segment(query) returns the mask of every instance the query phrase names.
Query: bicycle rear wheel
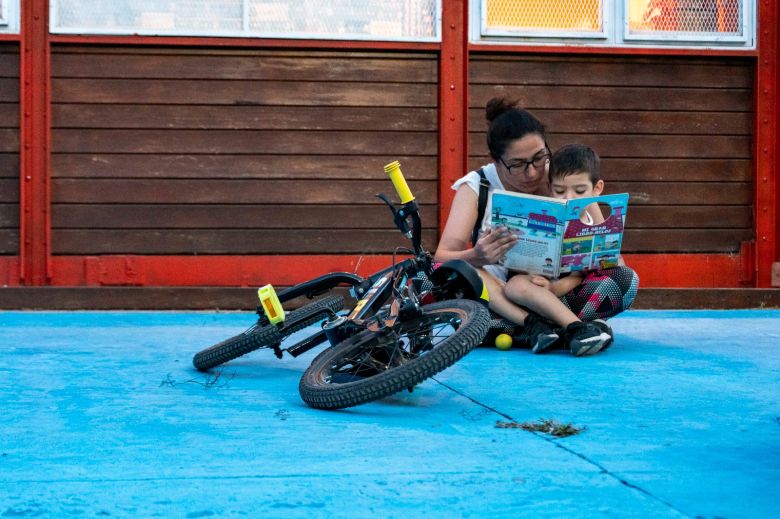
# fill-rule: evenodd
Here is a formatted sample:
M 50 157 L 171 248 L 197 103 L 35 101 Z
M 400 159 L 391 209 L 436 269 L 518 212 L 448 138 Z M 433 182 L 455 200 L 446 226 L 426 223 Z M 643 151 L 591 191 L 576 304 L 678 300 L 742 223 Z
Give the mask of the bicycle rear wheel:
M 305 372 L 299 384 L 300 395 L 309 406 L 322 409 L 339 409 L 358 405 L 379 399 L 414 386 L 450 366 L 478 345 L 488 330 L 489 312 L 482 304 L 469 300 L 448 300 L 424 306 L 421 315 L 412 319 L 397 322 L 391 330 L 376 332 L 366 330 L 320 353 Z
M 198 352 L 193 358 L 193 366 L 200 371 L 205 371 L 246 354 L 262 347 L 270 347 L 281 342 L 284 338 L 321 320 L 329 311 L 336 312 L 344 308 L 344 299 L 340 296 L 329 296 L 287 313 L 284 326 L 280 328 L 274 325 L 259 326 L 255 325 L 244 332 Z

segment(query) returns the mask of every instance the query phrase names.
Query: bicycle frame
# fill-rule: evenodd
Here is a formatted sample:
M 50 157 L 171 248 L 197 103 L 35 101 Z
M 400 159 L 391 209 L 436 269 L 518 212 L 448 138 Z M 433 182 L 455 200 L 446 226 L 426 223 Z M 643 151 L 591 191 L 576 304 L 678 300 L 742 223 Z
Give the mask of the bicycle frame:
M 487 305 L 487 291 L 477 271 L 463 260 L 450 260 L 433 270 L 433 256 L 422 247 L 422 228 L 418 207 L 401 173 L 399 164 L 395 162 L 384 166 L 401 200 L 400 207 L 392 204 L 384 194 L 377 195 L 393 213 L 394 225 L 412 242 L 412 248 L 395 248 L 392 265 L 365 278 L 355 273 L 337 272 L 323 275 L 276 293 L 271 284 L 259 288 L 258 321 L 247 330 L 201 351 L 193 357 L 193 365 L 202 372 L 260 348 L 272 349 L 278 358 L 282 358 L 285 351 L 295 357 L 326 341 L 335 349 L 341 346 L 352 347 L 350 341 L 356 336 L 382 342 L 377 350 L 411 347 L 415 348 L 433 346 L 420 338 L 431 330 L 416 332 L 419 336 L 410 343 L 401 338 L 408 331 L 405 327 L 410 323 L 427 322 L 430 327 L 439 322 L 438 317 L 431 321 L 429 313 L 446 312 L 455 321 L 441 321 L 456 333 L 462 322 L 469 323 L 469 341 L 452 343 L 451 347 L 460 357 L 486 324 L 488 315 L 471 303 L 443 303 L 450 299 L 470 299 Z M 282 303 L 302 297 L 310 299 L 344 285 L 348 286 L 356 302 L 346 316 L 337 314 L 344 306 L 343 297 L 334 294 L 313 301 L 287 314 Z M 322 329 L 282 350 L 282 343 L 291 335 L 323 320 Z M 427 368 L 441 370 L 440 362 L 426 363 Z M 326 356 L 340 350 L 328 349 L 320 354 Z M 398 253 L 411 256 L 395 261 Z
M 280 304 L 301 296 L 310 298 L 327 292 L 343 284 L 350 285 L 352 294 L 358 301 L 347 316 L 339 316 L 330 311 L 322 311 L 328 318 L 322 330 L 290 347 L 282 349 L 277 345 L 274 349 L 279 359 L 285 350 L 294 358 L 327 340 L 334 345 L 357 332 L 367 328 L 367 318 L 374 315 L 394 294 L 397 305 L 393 322 L 401 311 L 406 315 L 419 310 L 420 304 L 414 288 L 407 287 L 409 278 L 421 270 L 428 276 L 433 272 L 432 255 L 423 249 L 421 240 L 422 228 L 418 207 L 404 179 L 397 162 L 387 165 L 386 169 L 402 201 L 401 207 L 397 209 L 383 193 L 377 195 L 391 210 L 396 227 L 412 242 L 413 257 L 405 259 L 377 272 L 366 278 L 347 272 L 329 273 L 278 292 L 278 297 Z M 261 306 L 257 308 L 262 322 L 267 320 Z M 378 327 L 387 326 L 388 322 L 374 324 Z

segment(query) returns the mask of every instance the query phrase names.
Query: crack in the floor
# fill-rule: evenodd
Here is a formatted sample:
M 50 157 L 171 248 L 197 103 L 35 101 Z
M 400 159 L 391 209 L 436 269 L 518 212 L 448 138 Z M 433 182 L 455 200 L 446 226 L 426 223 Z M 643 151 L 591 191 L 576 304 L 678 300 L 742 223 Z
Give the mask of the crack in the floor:
M 630 482 L 611 471 L 596 461 L 577 451 L 558 442 L 556 438 L 551 438 L 546 435 L 536 431 L 526 431 L 541 439 L 579 458 L 589 464 L 597 468 L 604 474 L 614 479 L 624 486 L 635 490 L 664 505 L 675 512 L 687 517 L 694 517 L 689 514 L 679 509 L 669 502 L 657 496 L 651 492 L 637 485 Z M 441 381 L 434 377 L 431 377 L 432 380 L 446 388 L 491 412 L 513 422 L 518 423 L 513 417 L 495 408 L 481 402 L 459 390 Z

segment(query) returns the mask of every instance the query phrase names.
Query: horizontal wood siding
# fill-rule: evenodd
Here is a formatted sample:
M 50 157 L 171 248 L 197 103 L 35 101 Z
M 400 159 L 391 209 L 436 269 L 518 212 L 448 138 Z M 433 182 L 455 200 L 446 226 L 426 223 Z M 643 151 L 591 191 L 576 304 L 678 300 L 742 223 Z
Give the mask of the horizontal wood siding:
M 0 44 L 0 255 L 17 255 L 19 251 L 19 173 L 20 169 L 19 154 L 20 131 L 19 100 L 19 47 L 15 44 Z
M 626 252 L 675 253 L 739 252 L 741 242 L 753 239 L 752 206 L 752 113 L 754 68 L 749 60 L 733 58 L 669 57 L 610 57 L 514 56 L 481 54 L 470 57 L 469 164 L 473 170 L 489 161 L 485 139 L 484 105 L 493 96 L 507 96 L 534 113 L 547 126 L 549 143 L 553 149 L 577 141 L 594 147 L 602 159 L 602 173 L 608 193 L 629 192 L 631 196 L 624 247 Z
M 426 246 L 434 247 L 437 230 L 437 56 L 427 53 L 283 51 L 131 48 L 56 46 L 52 52 L 52 244 L 54 254 L 228 254 L 388 253 L 407 242 L 393 226 L 391 214 L 374 196 L 379 191 L 396 198 L 382 165 L 398 159 L 422 208 Z

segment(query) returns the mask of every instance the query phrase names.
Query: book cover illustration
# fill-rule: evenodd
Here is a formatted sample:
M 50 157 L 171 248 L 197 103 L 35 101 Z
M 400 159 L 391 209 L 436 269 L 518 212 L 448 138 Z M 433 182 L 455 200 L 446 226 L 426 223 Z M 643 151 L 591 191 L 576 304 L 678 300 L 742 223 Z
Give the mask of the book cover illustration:
M 493 193 L 491 221 L 492 226 L 507 226 L 518 238 L 518 242 L 507 254 L 502 264 L 508 268 L 555 278 L 564 273 L 613 267 L 617 265 L 621 246 L 628 201 L 626 193 L 568 200 L 549 198 L 497 190 Z M 592 204 L 591 209 L 608 207 L 603 222 L 595 225 L 582 211 Z

